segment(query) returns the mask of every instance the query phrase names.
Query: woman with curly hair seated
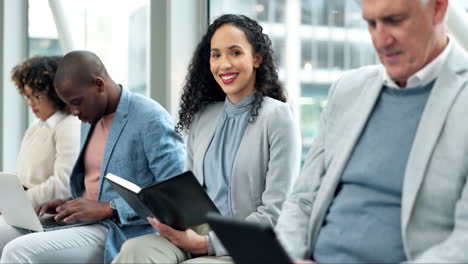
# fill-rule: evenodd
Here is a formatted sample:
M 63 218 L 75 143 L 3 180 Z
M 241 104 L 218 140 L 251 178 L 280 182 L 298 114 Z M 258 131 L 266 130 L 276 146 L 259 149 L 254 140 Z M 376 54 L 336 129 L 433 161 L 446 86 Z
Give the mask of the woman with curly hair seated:
M 69 176 L 79 153 L 80 131 L 80 121 L 75 117 L 71 115 L 66 105 L 58 96 L 53 85 L 54 78 L 58 65 L 62 61 L 62 56 L 41 56 L 31 58 L 14 67 L 12 71 L 12 79 L 17 87 L 19 92 L 24 98 L 34 114 L 38 119 L 33 122 L 27 130 L 23 138 L 17 161 L 16 173 L 34 207 L 50 200 L 70 197 L 69 184 Z
M 186 168 L 193 171 L 222 215 L 234 216 L 249 221 L 275 225 L 293 178 L 297 175 L 300 165 L 300 133 L 279 81 L 270 40 L 256 21 L 241 15 L 223 15 L 212 23 L 196 49 L 191 62 L 182 95 L 177 128 L 180 132 L 188 129 L 187 154 Z M 160 235 L 148 235 L 127 241 L 114 262 L 119 263 L 178 263 L 182 262 L 211 263 L 231 262 L 230 258 L 214 233 L 198 230 L 178 231 L 149 217 L 150 222 Z

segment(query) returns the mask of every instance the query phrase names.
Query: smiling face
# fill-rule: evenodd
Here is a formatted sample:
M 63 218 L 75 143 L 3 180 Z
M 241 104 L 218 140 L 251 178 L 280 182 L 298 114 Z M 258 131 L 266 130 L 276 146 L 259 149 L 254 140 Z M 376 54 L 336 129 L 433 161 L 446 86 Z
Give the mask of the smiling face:
M 401 86 L 404 87 L 409 77 L 421 69 L 441 53 L 447 43 L 447 39 L 443 30 L 442 23 L 444 19 L 447 6 L 447 0 L 430 0 L 428 4 L 424 4 L 419 0 L 362 0 L 363 17 L 368 23 L 368 27 L 372 38 L 373 44 L 381 62 L 384 65 L 389 76 Z
M 31 108 L 32 112 L 34 113 L 36 117 L 44 121 L 46 120 L 53 114 L 58 110 L 53 101 L 44 93 L 34 93 L 29 85 L 24 85 L 24 91 L 23 95 L 25 98 L 27 103 Z
M 255 79 L 256 75 L 255 71 L 260 65 L 263 58 L 259 55 L 254 53 L 252 45 L 248 41 L 244 32 L 240 28 L 227 24 L 218 28 L 213 35 L 210 44 L 211 48 L 210 55 L 210 70 L 215 80 L 226 94 L 230 101 L 235 104 L 239 102 L 255 90 Z

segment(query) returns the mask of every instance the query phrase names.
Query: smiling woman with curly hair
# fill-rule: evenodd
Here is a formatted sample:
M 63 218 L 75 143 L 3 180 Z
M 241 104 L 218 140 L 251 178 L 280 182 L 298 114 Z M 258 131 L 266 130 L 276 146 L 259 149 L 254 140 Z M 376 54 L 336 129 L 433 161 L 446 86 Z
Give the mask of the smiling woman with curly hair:
M 256 116 L 265 96 L 275 99 L 282 102 L 287 101 L 283 88 L 278 77 L 278 72 L 270 39 L 263 31 L 262 27 L 255 21 L 245 16 L 239 15 L 224 15 L 213 22 L 197 47 L 195 51 L 191 62 L 188 69 L 188 73 L 182 95 L 177 128 L 180 131 L 189 128 L 195 114 L 205 106 L 214 102 L 224 101 L 227 93 L 223 90 L 222 85 L 210 69 L 211 53 L 211 40 L 216 30 L 224 25 L 228 24 L 236 27 L 243 32 L 254 53 L 262 58 L 261 64 L 255 70 L 255 77 L 256 81 L 254 87 L 257 92 L 252 105 L 250 122 L 253 122 Z
M 222 215 L 232 215 L 249 221 L 275 225 L 282 205 L 292 180 L 299 171 L 300 157 L 300 139 L 299 130 L 285 96 L 279 80 L 270 40 L 256 21 L 241 15 L 223 15 L 211 24 L 195 51 L 191 62 L 182 95 L 177 130 L 188 132 L 186 168 L 193 171 Z M 215 234 L 198 228 L 179 231 L 150 218 L 151 223 L 161 236 L 145 236 L 127 241 L 115 261 L 117 263 L 176 263 L 185 261 L 191 257 L 189 253 L 201 255 L 213 255 L 200 257 L 197 261 L 201 263 L 211 263 L 231 261 Z

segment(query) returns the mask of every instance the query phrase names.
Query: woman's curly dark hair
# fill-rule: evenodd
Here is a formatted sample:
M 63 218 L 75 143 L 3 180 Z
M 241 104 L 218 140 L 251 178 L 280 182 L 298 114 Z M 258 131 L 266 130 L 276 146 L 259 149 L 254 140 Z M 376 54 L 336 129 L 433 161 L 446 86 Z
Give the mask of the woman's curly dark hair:
M 64 56 L 35 56 L 14 67 L 11 72 L 12 76 L 11 78 L 17 87 L 19 93 L 23 95 L 25 94 L 25 86 L 28 85 L 31 89 L 33 93 L 40 93 L 45 92 L 47 96 L 54 104 L 58 109 L 63 111 L 66 109 L 66 105 L 58 96 L 55 90 L 53 83 L 56 71 L 60 62 L 61 62 Z
M 252 45 L 254 54 L 258 54 L 263 57 L 261 64 L 256 70 L 255 97 L 249 122 L 254 122 L 263 101 L 265 95 L 286 103 L 286 97 L 282 86 L 279 81 L 276 62 L 273 55 L 273 51 L 271 41 L 267 35 L 263 33 L 263 28 L 255 21 L 243 15 L 226 14 L 216 19 L 210 26 L 195 50 L 190 64 L 183 89 L 179 113 L 179 121 L 176 127 L 176 131 L 181 131 L 189 128 L 195 114 L 205 106 L 211 103 L 225 100 L 226 95 L 213 77 L 210 68 L 210 46 L 212 37 L 217 29 L 226 24 L 232 25 L 240 29 L 244 32 L 249 43 Z

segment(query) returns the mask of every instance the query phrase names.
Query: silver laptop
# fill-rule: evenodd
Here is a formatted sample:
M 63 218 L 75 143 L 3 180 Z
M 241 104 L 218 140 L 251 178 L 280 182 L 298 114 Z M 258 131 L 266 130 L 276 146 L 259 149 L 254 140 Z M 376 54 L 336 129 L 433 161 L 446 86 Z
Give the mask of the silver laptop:
M 70 224 L 62 222 L 56 222 L 51 215 L 39 218 L 36 214 L 33 207 L 17 177 L 15 174 L 0 172 L 0 209 L 1 215 L 6 223 L 12 226 L 39 232 L 49 231 L 76 226 L 87 224 L 91 224 L 83 222 Z

